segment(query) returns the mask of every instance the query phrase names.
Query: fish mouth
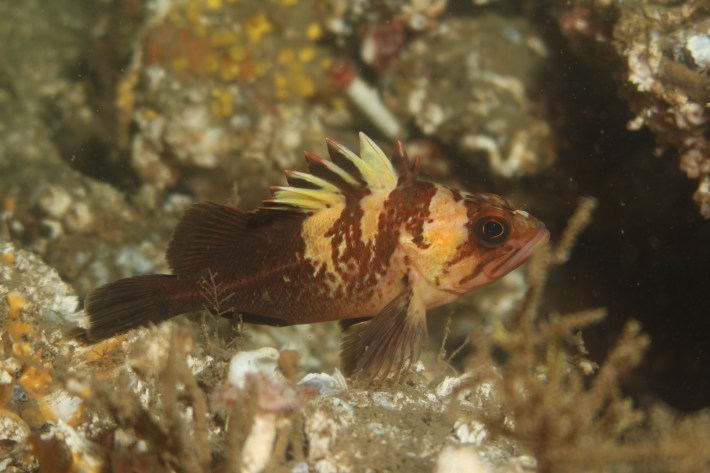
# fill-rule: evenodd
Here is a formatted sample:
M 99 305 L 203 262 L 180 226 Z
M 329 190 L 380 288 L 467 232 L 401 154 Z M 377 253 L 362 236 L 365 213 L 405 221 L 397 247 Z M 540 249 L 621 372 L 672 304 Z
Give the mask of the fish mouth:
M 516 251 L 509 257 L 504 260 L 501 264 L 493 266 L 489 271 L 484 271 L 487 277 L 491 278 L 493 280 L 498 279 L 519 266 L 526 261 L 534 250 L 539 246 L 543 245 L 549 241 L 550 234 L 548 230 L 543 227 L 530 241 Z
M 543 227 L 538 230 L 533 238 L 524 245 L 497 264 L 491 264 L 483 269 L 480 273 L 466 283 L 461 292 L 467 292 L 473 289 L 487 285 L 494 282 L 519 266 L 526 261 L 535 249 L 549 241 L 549 231 Z

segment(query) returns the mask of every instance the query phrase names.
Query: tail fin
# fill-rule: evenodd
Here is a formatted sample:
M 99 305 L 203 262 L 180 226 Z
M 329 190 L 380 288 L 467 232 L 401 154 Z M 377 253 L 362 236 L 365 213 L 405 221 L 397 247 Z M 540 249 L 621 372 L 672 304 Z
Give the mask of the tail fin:
M 81 334 L 81 338 L 94 342 L 108 338 L 136 327 L 161 322 L 190 309 L 176 311 L 169 297 L 171 283 L 178 277 L 170 275 L 147 275 L 122 279 L 103 285 L 92 292 L 87 298 L 84 311 L 89 320 L 89 327 Z

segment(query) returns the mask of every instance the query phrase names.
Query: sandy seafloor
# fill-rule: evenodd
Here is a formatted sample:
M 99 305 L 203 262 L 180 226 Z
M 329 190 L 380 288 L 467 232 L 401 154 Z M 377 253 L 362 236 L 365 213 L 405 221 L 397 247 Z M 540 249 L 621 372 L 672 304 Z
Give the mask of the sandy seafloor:
M 261 472 L 710 471 L 710 296 L 710 8 L 704 0 L 677 2 L 602 0 L 557 1 L 329 0 L 55 0 L 0 3 L 0 441 L 0 472 Z M 364 131 L 388 152 L 399 139 L 411 155 L 420 155 L 422 178 L 473 192 L 494 192 L 541 219 L 551 231 L 551 246 L 528 265 L 492 285 L 428 313 L 430 338 L 420 363 L 399 379 L 375 382 L 345 378 L 337 371 L 341 330 L 333 323 L 274 328 L 246 325 L 198 312 L 93 345 L 81 344 L 70 335 L 83 320 L 82 301 L 97 286 L 118 278 L 169 271 L 163 255 L 172 230 L 190 204 L 211 199 L 249 210 L 269 195 L 269 186 L 284 184 L 283 170 L 304 170 L 303 150 L 326 154 L 324 137 L 333 137 L 356 151 L 358 131 Z

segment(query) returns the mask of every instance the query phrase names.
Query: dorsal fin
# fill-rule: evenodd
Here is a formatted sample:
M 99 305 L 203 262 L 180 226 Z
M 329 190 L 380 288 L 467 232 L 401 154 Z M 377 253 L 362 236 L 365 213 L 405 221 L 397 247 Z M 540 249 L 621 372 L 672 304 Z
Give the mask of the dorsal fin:
M 244 212 L 234 207 L 213 202 L 201 202 L 193 205 L 186 211 L 174 230 L 166 252 L 166 259 L 174 275 L 192 274 L 210 267 L 216 262 L 243 252 L 253 244 L 261 244 L 273 234 L 283 234 L 306 216 L 292 207 L 290 212 L 275 212 L 262 208 Z
M 177 275 L 193 273 L 208 267 L 219 257 L 233 245 L 234 240 L 247 234 L 250 215 L 235 208 L 214 202 L 204 202 L 193 205 L 187 210 L 174 230 L 166 252 L 166 259 L 173 273 Z
M 289 186 L 276 186 L 272 188 L 273 199 L 263 201 L 267 207 L 313 212 L 352 200 L 356 200 L 374 191 L 392 190 L 399 186 L 411 185 L 417 178 L 418 159 L 411 165 L 401 143 L 397 141 L 391 161 L 385 154 L 365 133 L 360 133 L 360 152 L 359 156 L 339 143 L 331 139 L 326 139 L 330 161 L 306 151 L 305 155 L 310 173 L 306 173 L 290 171 L 286 173 Z
M 391 160 L 399 176 L 397 187 L 405 187 L 413 184 L 418 180 L 419 165 L 420 161 L 419 156 L 415 156 L 414 161 L 410 163 L 408 156 L 401 141 L 396 141 Z

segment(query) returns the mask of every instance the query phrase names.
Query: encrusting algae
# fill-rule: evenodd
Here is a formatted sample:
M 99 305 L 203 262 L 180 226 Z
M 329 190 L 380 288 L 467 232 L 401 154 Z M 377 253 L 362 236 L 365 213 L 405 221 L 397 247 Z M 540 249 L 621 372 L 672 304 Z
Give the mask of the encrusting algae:
M 161 322 L 176 315 L 205 308 L 204 286 L 206 281 L 220 286 L 222 307 L 211 308 L 217 314 L 239 314 L 243 322 L 279 326 L 339 320 L 346 331 L 341 355 L 344 372 L 349 375 L 361 371 L 373 378 L 399 373 L 417 361 L 427 335 L 426 310 L 452 301 L 470 291 L 492 283 L 525 262 L 535 248 L 547 241 L 550 235 L 542 223 L 524 211 L 512 209 L 501 197 L 491 194 L 474 194 L 418 180 L 418 159 L 411 163 L 399 141 L 390 160 L 370 138 L 360 133 L 360 157 L 333 140 L 326 140 L 331 161 L 306 152 L 310 173 L 287 171 L 288 186 L 272 187 L 273 198 L 247 214 L 232 207 L 214 203 L 197 204 L 188 210 L 174 232 L 165 257 L 175 274 L 140 276 L 118 280 L 96 289 L 87 299 L 85 310 L 89 320 L 84 336 L 95 342 L 138 326 Z

